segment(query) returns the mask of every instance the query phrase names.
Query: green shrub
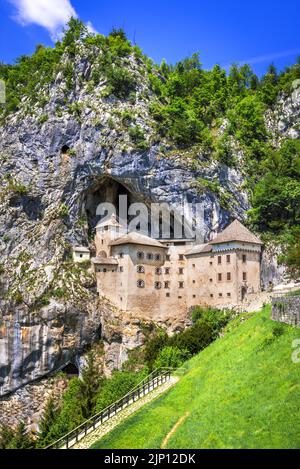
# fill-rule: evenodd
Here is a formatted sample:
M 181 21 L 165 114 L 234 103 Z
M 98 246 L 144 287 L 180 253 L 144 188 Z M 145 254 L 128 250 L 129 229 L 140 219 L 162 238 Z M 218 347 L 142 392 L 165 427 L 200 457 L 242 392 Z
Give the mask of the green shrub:
M 66 218 L 69 214 L 69 210 L 67 206 L 64 204 L 62 204 L 59 208 L 58 213 L 58 217 L 62 219 Z
M 176 368 L 180 367 L 183 363 L 191 358 L 191 354 L 188 350 L 180 349 L 177 347 L 168 346 L 163 348 L 160 352 L 155 362 L 154 367 L 157 368 L 162 368 L 167 367 L 172 368 Z
M 115 371 L 110 379 L 106 379 L 102 381 L 101 386 L 96 397 L 96 412 L 100 412 L 116 401 L 120 399 L 135 387 L 147 374 L 147 370 L 138 373 L 130 372 L 125 372 Z
M 218 337 L 219 333 L 228 323 L 234 315 L 233 311 L 227 310 L 220 310 L 212 308 L 209 308 L 198 306 L 193 309 L 192 314 L 192 320 L 195 325 L 199 320 L 205 322 L 210 325 L 214 333 L 214 338 Z
M 107 77 L 108 79 L 110 92 L 118 98 L 121 99 L 127 99 L 130 93 L 135 91 L 137 84 L 135 79 L 133 75 L 125 68 L 120 67 L 116 66 L 110 68 L 107 72 Z
M 178 334 L 174 336 L 169 339 L 169 344 L 182 350 L 187 350 L 192 355 L 196 354 L 208 346 L 214 339 L 214 331 L 212 327 L 208 323 L 201 319 L 197 323 L 183 332 Z
M 160 330 L 149 340 L 146 342 L 145 349 L 145 361 L 147 364 L 150 370 L 152 370 L 155 362 L 159 354 L 162 349 L 163 348 L 168 345 L 168 340 L 169 340 L 168 336 L 165 331 L 161 330 Z
M 143 131 L 141 127 L 140 126 L 136 126 L 134 127 L 130 127 L 130 128 L 128 132 L 131 139 L 134 143 L 137 149 L 141 150 L 145 150 L 149 148 L 149 145 L 146 139 Z
M 43 114 L 38 120 L 39 123 L 42 124 L 48 121 L 49 117 L 47 114 Z

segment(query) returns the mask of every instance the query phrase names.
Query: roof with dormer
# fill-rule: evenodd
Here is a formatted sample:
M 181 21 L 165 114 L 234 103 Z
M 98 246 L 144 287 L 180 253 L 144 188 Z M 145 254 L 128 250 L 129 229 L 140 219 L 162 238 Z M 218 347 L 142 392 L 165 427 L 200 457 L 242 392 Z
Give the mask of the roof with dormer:
M 236 220 L 228 226 L 224 231 L 217 235 L 217 237 L 211 241 L 210 240 L 210 245 L 222 244 L 236 241 L 246 243 L 263 245 L 264 243 L 241 223 L 237 220 Z
M 110 243 L 110 246 L 127 245 L 134 245 L 151 246 L 164 249 L 168 249 L 168 248 L 158 241 L 150 237 L 136 232 L 132 232 L 119 238 L 116 240 Z

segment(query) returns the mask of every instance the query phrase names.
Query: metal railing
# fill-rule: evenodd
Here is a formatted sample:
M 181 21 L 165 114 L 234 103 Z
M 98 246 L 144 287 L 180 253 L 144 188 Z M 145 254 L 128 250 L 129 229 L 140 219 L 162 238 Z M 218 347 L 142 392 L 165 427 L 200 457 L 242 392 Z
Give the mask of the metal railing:
M 166 382 L 170 380 L 171 374 L 174 369 L 168 368 L 162 368 L 154 371 L 136 386 L 126 395 L 86 421 L 82 424 L 52 444 L 44 449 L 70 449 L 86 436 L 95 430 L 105 422 L 106 422 L 123 410 L 149 393 Z

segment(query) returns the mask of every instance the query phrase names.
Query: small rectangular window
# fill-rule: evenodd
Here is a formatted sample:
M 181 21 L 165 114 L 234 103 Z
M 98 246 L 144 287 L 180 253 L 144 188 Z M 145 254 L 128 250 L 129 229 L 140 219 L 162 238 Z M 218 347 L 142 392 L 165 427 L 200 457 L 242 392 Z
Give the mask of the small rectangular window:
M 227 262 L 228 264 L 231 263 L 231 256 L 229 255 L 227 255 Z
M 242 256 L 243 262 L 244 263 L 248 262 L 247 261 L 247 256 L 245 255 Z
M 222 263 L 222 256 L 218 256 L 218 264 L 221 265 Z
M 170 274 L 170 268 L 165 268 L 165 274 L 168 275 Z
M 119 256 L 122 260 L 124 258 L 124 254 L 122 251 L 119 255 Z
M 168 298 L 170 298 L 170 293 L 167 293 L 166 296 Z
M 222 282 L 222 275 L 220 272 L 218 275 L 218 281 L 221 282 Z
M 184 288 L 184 282 L 179 282 L 179 288 L 182 289 Z
M 166 256 L 166 261 L 170 261 L 171 256 L 169 254 L 167 255 Z
M 212 294 L 210 294 L 210 297 L 213 298 L 215 296 Z
M 243 281 L 247 281 L 247 273 L 244 272 L 243 275 Z
M 123 273 L 124 271 L 124 267 L 121 266 L 120 268 L 120 272 Z
M 179 268 L 179 274 L 182 275 L 184 274 L 184 269 L 183 268 Z
M 230 298 L 231 297 L 231 293 L 227 293 L 227 297 Z
M 182 260 L 180 261 L 184 260 L 184 255 L 182 254 L 179 255 L 179 260 Z
M 196 297 L 196 295 L 193 295 L 194 300 Z
M 196 284 L 196 282 L 197 281 L 193 280 L 193 284 Z
M 231 273 L 227 273 L 227 281 L 231 281 Z
M 223 296 L 223 294 L 221 293 L 219 293 L 219 297 L 222 298 Z
M 196 266 L 197 265 L 193 264 L 193 268 L 196 268 Z

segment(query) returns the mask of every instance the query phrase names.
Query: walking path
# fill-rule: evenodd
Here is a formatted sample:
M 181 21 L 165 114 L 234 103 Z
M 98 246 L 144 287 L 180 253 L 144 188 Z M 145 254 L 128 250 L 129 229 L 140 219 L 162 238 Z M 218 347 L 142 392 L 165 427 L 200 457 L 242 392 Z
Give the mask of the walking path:
M 150 393 L 143 397 L 139 400 L 120 412 L 84 438 L 71 449 L 88 449 L 95 443 L 108 433 L 118 425 L 124 420 L 134 413 L 146 404 L 150 402 L 173 386 L 178 382 L 179 378 L 177 377 L 171 376 L 170 380 L 160 386 Z

